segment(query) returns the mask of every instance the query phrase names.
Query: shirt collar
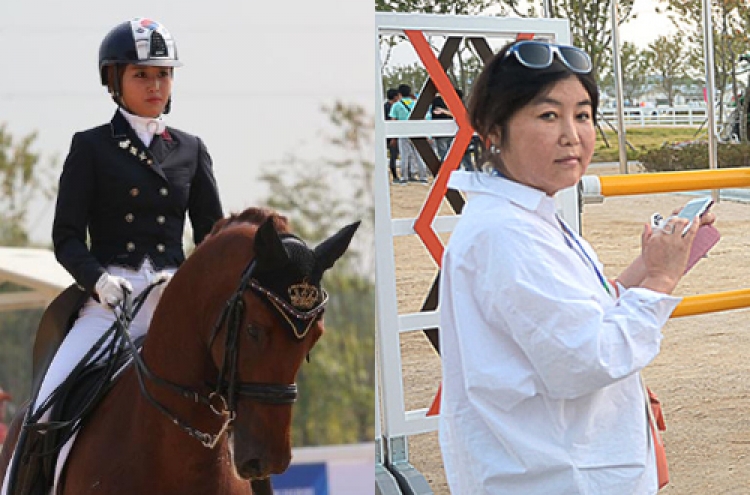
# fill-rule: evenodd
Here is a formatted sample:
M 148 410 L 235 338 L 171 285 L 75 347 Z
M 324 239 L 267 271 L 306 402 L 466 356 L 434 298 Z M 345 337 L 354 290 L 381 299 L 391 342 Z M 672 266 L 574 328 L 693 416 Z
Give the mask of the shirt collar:
M 161 117 L 155 118 L 137 116 L 120 107 L 119 110 L 144 144 L 148 147 L 152 140 L 154 135 L 162 134 L 166 130 L 166 125 L 164 121 Z
M 530 211 L 536 211 L 547 220 L 556 223 L 555 217 L 556 213 L 555 198 L 549 196 L 542 191 L 499 176 L 494 176 L 481 172 L 457 171 L 452 173 L 448 183 L 449 188 L 460 190 L 469 196 L 478 195 L 487 195 L 502 198 L 523 208 Z

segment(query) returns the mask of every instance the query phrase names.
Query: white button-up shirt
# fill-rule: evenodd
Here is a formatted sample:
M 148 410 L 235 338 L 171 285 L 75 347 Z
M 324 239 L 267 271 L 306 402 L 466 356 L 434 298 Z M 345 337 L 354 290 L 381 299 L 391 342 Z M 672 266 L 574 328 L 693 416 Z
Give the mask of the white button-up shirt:
M 443 388 L 440 423 L 440 439 L 446 474 L 453 495 L 503 494 L 538 495 L 636 495 L 657 493 L 657 478 L 646 410 L 646 399 L 638 373 L 659 353 L 661 329 L 681 299 L 641 288 L 628 289 L 617 299 L 609 295 L 596 272 L 603 269 L 588 243 L 571 232 L 566 233 L 556 215 L 555 200 L 541 191 L 501 178 L 473 172 L 454 172 L 448 185 L 470 196 L 444 255 L 440 287 Z

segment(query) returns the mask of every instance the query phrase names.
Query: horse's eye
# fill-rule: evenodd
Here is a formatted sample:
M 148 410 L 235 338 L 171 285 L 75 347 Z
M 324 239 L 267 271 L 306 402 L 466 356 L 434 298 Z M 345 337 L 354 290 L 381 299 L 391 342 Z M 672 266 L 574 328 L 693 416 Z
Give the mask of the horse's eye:
M 250 323 L 246 326 L 246 330 L 249 336 L 255 340 L 259 340 L 260 336 L 260 329 L 257 327 Z

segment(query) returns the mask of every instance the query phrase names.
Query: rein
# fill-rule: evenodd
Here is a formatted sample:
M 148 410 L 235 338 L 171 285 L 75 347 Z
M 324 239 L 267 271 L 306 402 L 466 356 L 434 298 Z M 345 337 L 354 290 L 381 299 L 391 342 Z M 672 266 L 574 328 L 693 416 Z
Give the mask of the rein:
M 228 431 L 236 417 L 236 403 L 238 395 L 250 400 L 267 404 L 280 405 L 292 404 L 297 401 L 298 390 L 296 384 L 278 384 L 243 382 L 237 381 L 237 371 L 239 352 L 239 332 L 245 313 L 244 293 L 249 289 L 267 298 L 293 329 L 294 337 L 300 340 L 306 335 L 307 331 L 301 334 L 297 332 L 290 318 L 306 321 L 308 330 L 319 315 L 323 312 L 327 298 L 327 293 L 321 303 L 311 311 L 300 312 L 291 307 L 280 298 L 257 283 L 252 277 L 256 263 L 253 258 L 244 270 L 239 285 L 227 302 L 215 325 L 209 344 L 211 347 L 222 327 L 226 326 L 226 336 L 221 369 L 213 392 L 207 395 L 172 382 L 155 375 L 148 367 L 137 350 L 127 331 L 134 317 L 133 302 L 127 297 L 123 300 L 121 312 L 117 316 L 116 324 L 131 348 L 135 367 L 142 395 L 155 407 L 190 436 L 200 441 L 205 447 L 214 449 L 221 437 Z M 187 424 L 152 396 L 146 388 L 144 378 L 173 391 L 185 398 L 208 406 L 213 413 L 222 418 L 222 425 L 218 432 L 214 434 L 203 432 Z M 284 307 L 278 301 L 285 303 Z
M 47 450 L 34 454 L 40 457 L 54 454 L 82 427 L 82 421 L 94 408 L 103 395 L 111 386 L 113 378 L 119 371 L 118 366 L 128 346 L 135 350 L 135 345 L 130 338 L 126 327 L 123 329 L 116 320 L 112 325 L 80 360 L 69 374 L 67 379 L 61 383 L 37 409 L 32 413 L 33 408 L 30 406 L 24 424 L 24 429 L 42 432 L 59 432 L 60 436 Z M 89 368 L 103 362 L 103 371 L 96 382 L 90 386 L 92 392 L 84 405 L 69 420 L 57 421 L 41 421 L 41 418 L 75 386 L 81 376 L 85 375 Z M 141 308 L 150 293 L 158 283 L 147 287 L 132 301 L 126 292 L 125 296 L 129 301 L 130 322 Z M 31 399 L 30 404 L 34 404 L 36 396 Z

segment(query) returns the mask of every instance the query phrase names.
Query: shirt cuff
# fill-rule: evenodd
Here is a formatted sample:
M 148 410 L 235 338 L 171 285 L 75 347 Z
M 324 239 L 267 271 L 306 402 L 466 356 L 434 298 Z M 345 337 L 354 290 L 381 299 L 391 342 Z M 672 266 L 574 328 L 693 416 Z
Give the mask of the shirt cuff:
M 639 287 L 624 289 L 623 286 L 620 290 L 620 297 L 618 301 L 618 305 L 627 306 L 637 306 L 641 311 L 645 311 L 651 315 L 655 323 L 662 327 L 669 319 L 673 311 L 682 300 L 682 297 L 674 296 Z

